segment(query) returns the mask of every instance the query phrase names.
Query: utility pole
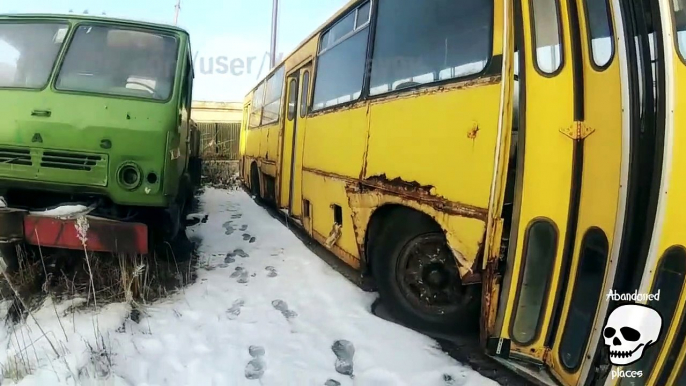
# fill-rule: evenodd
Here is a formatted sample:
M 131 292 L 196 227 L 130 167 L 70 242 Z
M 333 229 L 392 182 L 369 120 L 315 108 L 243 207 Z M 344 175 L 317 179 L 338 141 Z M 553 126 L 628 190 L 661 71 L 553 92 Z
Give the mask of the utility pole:
M 271 33 L 270 58 L 270 69 L 275 67 L 276 63 L 276 54 L 277 38 L 278 16 L 278 10 L 279 0 L 273 0 L 272 18 Z
M 181 3 L 181 0 L 177 0 L 177 2 L 175 6 L 175 12 L 174 25 L 176 25 L 178 24 L 178 20 Z

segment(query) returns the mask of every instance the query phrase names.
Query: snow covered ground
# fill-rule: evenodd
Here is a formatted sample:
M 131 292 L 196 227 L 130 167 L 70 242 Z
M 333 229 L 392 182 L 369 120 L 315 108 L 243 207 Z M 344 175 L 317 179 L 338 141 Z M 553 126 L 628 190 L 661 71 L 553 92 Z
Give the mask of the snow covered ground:
M 14 384 L 11 378 L 28 367 L 30 374 L 22 374 L 20 385 L 86 384 L 91 385 L 372 385 L 444 386 L 497 385 L 444 354 L 432 339 L 374 316 L 369 309 L 377 295 L 364 292 L 341 276 L 310 251 L 287 229 L 241 191 L 227 191 L 208 188 L 201 198 L 201 210 L 209 215 L 208 219 L 188 229 L 189 237 L 202 240 L 199 249 L 200 258 L 197 281 L 175 294 L 144 309 L 138 323 L 132 320 L 128 304 L 112 304 L 95 311 L 69 311 L 69 303 L 53 305 L 49 301 L 24 324 L 0 328 L 0 369 L 6 376 L 1 385 Z M 0 317 L 8 305 L 0 306 Z

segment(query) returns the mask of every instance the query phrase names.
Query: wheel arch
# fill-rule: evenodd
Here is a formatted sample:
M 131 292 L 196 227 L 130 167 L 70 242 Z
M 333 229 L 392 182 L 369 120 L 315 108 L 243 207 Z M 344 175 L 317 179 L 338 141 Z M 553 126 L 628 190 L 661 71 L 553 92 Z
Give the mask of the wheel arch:
M 419 209 L 396 203 L 384 203 L 373 211 L 370 217 L 364 238 L 364 261 L 365 267 L 372 275 L 371 263 L 374 253 L 373 249 L 375 248 L 374 242 L 380 239 L 384 231 L 383 224 L 389 221 L 420 221 L 428 227 L 436 231 L 441 231 L 445 232 L 439 223 L 428 213 Z
M 374 239 L 383 229 L 383 224 L 388 221 L 422 221 L 425 225 L 444 233 L 448 245 L 452 251 L 458 265 L 461 277 L 465 283 L 475 283 L 479 281 L 478 266 L 479 257 L 483 249 L 486 225 L 483 220 L 439 211 L 431 205 L 414 200 L 409 200 L 399 196 L 376 191 L 372 192 L 349 192 L 350 205 L 353 211 L 355 225 L 362 266 L 365 273 L 371 273 L 371 263 L 374 245 Z

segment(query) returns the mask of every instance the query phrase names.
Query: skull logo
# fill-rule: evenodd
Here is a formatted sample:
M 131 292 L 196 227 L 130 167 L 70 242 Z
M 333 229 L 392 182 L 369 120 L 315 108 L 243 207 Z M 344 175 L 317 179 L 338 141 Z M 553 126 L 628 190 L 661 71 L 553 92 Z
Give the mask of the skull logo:
M 639 360 L 642 356 L 645 349 L 656 342 L 660 334 L 662 326 L 662 317 L 657 311 L 647 306 L 638 304 L 629 304 L 618 307 L 610 314 L 603 332 L 604 340 L 604 344 L 609 347 L 610 357 L 610 362 L 614 365 L 623 366 L 631 364 Z

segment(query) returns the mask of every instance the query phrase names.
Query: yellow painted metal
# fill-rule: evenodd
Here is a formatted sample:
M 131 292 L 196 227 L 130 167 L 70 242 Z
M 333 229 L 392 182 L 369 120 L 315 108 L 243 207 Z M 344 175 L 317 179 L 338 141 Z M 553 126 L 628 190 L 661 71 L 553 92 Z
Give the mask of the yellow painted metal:
M 607 236 L 609 248 L 608 253 L 612 248 L 616 219 L 619 203 L 619 192 L 622 157 L 622 105 L 620 65 L 616 47 L 614 56 L 606 68 L 599 68 L 593 65 L 593 56 L 590 36 L 583 0 L 576 0 L 577 4 L 581 38 L 584 91 L 584 121 L 573 122 L 571 139 L 584 140 L 584 162 L 575 245 L 568 284 L 562 291 L 563 312 L 547 361 L 556 377 L 565 385 L 576 385 L 581 375 L 581 365 L 575 370 L 566 369 L 558 352 L 564 330 L 567 326 L 568 318 L 575 313 L 570 309 L 571 295 L 575 287 L 583 238 L 587 231 L 592 228 L 599 228 Z M 607 300 L 599 293 L 598 305 Z M 606 272 L 610 264 L 609 256 L 606 256 Z M 587 346 L 596 346 L 597 342 L 590 342 Z M 587 337 L 578 337 L 578 339 L 590 339 Z
M 570 44 L 569 11 L 567 2 L 558 2 L 560 15 L 563 65 L 555 75 L 542 74 L 534 64 L 536 60 L 532 26 L 533 11 L 529 0 L 521 0 L 524 34 L 524 47 L 520 47 L 519 55 L 524 55 L 525 71 L 525 106 L 521 113 L 525 115 L 526 124 L 523 180 L 518 223 L 512 223 L 512 229 L 516 232 L 516 249 L 509 254 L 513 260 L 511 289 L 519 288 L 526 234 L 529 226 L 533 221 L 543 219 L 553 224 L 557 231 L 557 244 L 553 272 L 546 289 L 550 295 L 544 298 L 542 316 L 538 320 L 535 334 L 522 342 L 523 334 L 510 333 L 519 300 L 526 303 L 526 299 L 520 299 L 516 290 L 509 291 L 509 295 L 505 309 L 501 337 L 512 339 L 512 351 L 535 360 L 543 361 L 546 350 L 545 343 L 546 334 L 552 321 L 555 301 L 554 291 L 560 283 L 563 250 L 567 226 L 572 177 L 573 141 L 560 133 L 560 129 L 568 127 L 575 121 L 573 112 L 574 102 L 572 55 Z M 552 20 L 556 15 L 547 15 L 545 20 Z M 520 312 L 532 312 L 523 307 Z
M 515 86 L 514 88 L 514 28 L 513 5 L 511 1 L 505 1 L 503 5 L 502 14 L 503 35 L 502 39 L 503 79 L 501 83 L 500 118 L 495 156 L 495 165 L 491 189 L 484 256 L 481 269 L 485 269 L 488 263 L 498 258 L 500 254 L 503 228 L 503 221 L 501 217 L 504 203 L 504 198 L 507 180 L 512 136 Z M 494 320 L 495 315 L 483 315 L 482 317 L 488 320 Z M 496 306 L 485 312 L 497 311 L 497 301 L 493 301 Z M 490 323 L 485 324 L 491 328 Z
M 245 159 L 246 153 L 247 137 L 248 123 L 250 108 L 250 103 L 247 98 L 248 102 L 244 103 L 243 110 L 243 115 L 241 123 L 240 135 L 239 144 L 240 168 L 240 173 L 242 177 L 245 177 L 244 173 L 245 173 L 246 164 Z M 252 93 L 247 97 L 252 98 Z
M 309 127 L 309 121 L 306 111 L 302 110 L 304 105 L 310 105 L 307 103 L 303 103 L 303 98 L 309 100 L 312 88 L 312 64 L 309 63 L 299 68 L 300 88 L 297 111 L 298 113 L 297 124 L 295 130 L 295 144 L 292 150 L 293 173 L 291 179 L 291 189 L 292 193 L 290 215 L 297 218 L 302 218 L 303 176 L 303 167 L 304 161 L 306 132 Z M 310 80 L 306 83 L 304 80 L 307 76 Z
M 446 231 L 449 243 L 455 252 L 463 275 L 479 269 L 475 263 L 483 244 L 495 169 L 501 158 L 496 158 L 495 149 L 500 141 L 509 139 L 509 118 L 501 125 L 502 114 L 509 114 L 510 102 L 508 89 L 503 99 L 502 76 L 492 71 L 484 77 L 421 90 L 361 101 L 350 106 L 298 116 L 295 157 L 290 153 L 288 141 L 292 130 L 287 121 L 282 119 L 278 128 L 257 128 L 244 131 L 246 159 L 275 161 L 278 166 L 279 206 L 284 207 L 289 199 L 287 189 L 290 181 L 293 187 L 291 215 L 300 219 L 311 234 L 327 236 L 331 229 L 332 203 L 342 207 L 344 219 L 341 238 L 336 242 L 334 253 L 349 262 L 360 259 L 369 217 L 356 214 L 377 208 L 362 209 L 353 205 L 396 203 L 423 211 L 435 219 Z M 411 197 L 400 197 L 387 191 L 388 184 L 376 189 L 374 199 L 370 192 L 353 194 L 354 181 L 363 182 L 371 178 L 383 176 L 388 181 L 395 179 L 433 187 L 425 191 L 408 193 Z M 284 62 L 286 74 L 290 74 L 312 59 L 315 66 L 319 38 L 325 24 L 304 41 Z M 504 1 L 494 0 L 493 58 L 499 58 L 503 54 L 504 34 Z M 312 218 L 303 218 L 301 197 L 311 202 Z M 328 23 L 362 1 L 351 1 L 332 18 Z M 294 173 L 285 170 L 290 158 L 295 161 Z M 310 73 L 310 94 L 316 77 Z M 276 147 L 273 138 L 282 138 Z M 249 173 L 249 168 L 244 167 L 244 174 Z M 302 88 L 303 71 L 299 81 Z
M 662 198 L 666 204 L 663 226 L 658 249 L 655 252 L 657 256 L 662 256 L 667 248 L 675 245 L 686 246 L 686 201 L 686 181 L 683 177 L 686 172 L 686 105 L 682 101 L 686 100 L 686 63 L 678 57 L 676 45 L 672 45 L 671 54 L 674 75 L 671 79 L 672 103 L 667 109 L 668 134 L 665 138 L 666 146 L 671 146 L 668 182 Z M 679 320 L 680 316 L 684 315 L 686 311 L 686 288 L 682 288 L 681 298 L 675 313 L 675 320 L 670 326 L 664 347 L 671 347 L 675 344 L 680 344 L 675 340 L 678 323 L 686 323 L 686 320 Z M 668 385 L 682 386 L 686 378 L 686 345 L 682 345 L 679 358 L 673 369 Z M 662 368 L 666 359 L 667 349 L 663 352 L 655 368 Z M 670 1 L 664 0 L 660 4 L 663 10 L 668 9 Z M 657 379 L 654 375 L 651 379 L 651 384 L 657 386 Z M 672 42 L 676 41 L 670 37 L 664 40 Z M 677 385 L 677 379 L 681 382 Z
M 279 187 L 279 208 L 289 208 L 290 204 L 290 193 L 291 175 L 293 156 L 293 138 L 295 126 L 297 122 L 298 115 L 296 110 L 295 117 L 288 117 L 287 113 L 283 115 L 284 126 L 282 134 L 281 146 L 280 169 L 278 181 Z M 286 93 L 284 101 L 286 112 L 288 111 L 288 101 L 292 100 L 291 95 L 296 95 L 295 99 L 297 102 L 297 97 L 300 89 L 299 70 L 294 73 L 289 74 L 286 78 Z
M 686 172 L 686 106 L 683 102 L 686 98 L 686 64 L 681 60 L 676 43 L 674 20 L 672 16 L 673 4 L 672 0 L 659 0 L 662 18 L 664 38 L 666 78 L 666 109 L 663 168 L 657 212 L 649 254 L 641 285 L 640 292 L 649 292 L 655 283 L 655 274 L 661 259 L 669 247 L 686 246 L 686 200 L 686 180 L 683 176 Z M 676 335 L 680 323 L 686 323 L 686 320 L 681 320 L 686 304 L 686 288 L 682 288 L 680 299 L 671 324 L 663 320 L 664 341 L 659 355 L 648 380 L 645 386 L 660 386 L 658 380 L 670 350 L 674 344 L 684 344 L 676 341 Z M 677 364 L 672 370 L 667 386 L 675 385 L 676 379 L 680 374 L 678 365 L 683 366 L 686 347 L 682 347 Z

